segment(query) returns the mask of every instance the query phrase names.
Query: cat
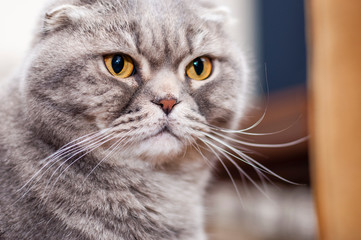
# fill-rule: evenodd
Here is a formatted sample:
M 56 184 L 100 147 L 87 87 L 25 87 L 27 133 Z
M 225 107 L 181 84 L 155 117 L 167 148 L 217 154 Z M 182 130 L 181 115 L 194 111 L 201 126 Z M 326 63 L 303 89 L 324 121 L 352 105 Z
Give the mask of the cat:
M 253 84 L 250 67 L 245 55 L 225 32 L 228 16 L 224 8 L 205 0 L 58 0 L 49 2 L 42 16 L 28 55 L 15 77 L 4 83 L 1 88 L 0 120 L 0 239 L 84 239 L 205 240 L 203 199 L 214 160 L 227 153 L 221 149 L 230 138 L 226 129 L 235 129 L 250 104 Z M 233 152 L 247 159 L 241 152 L 231 147 Z

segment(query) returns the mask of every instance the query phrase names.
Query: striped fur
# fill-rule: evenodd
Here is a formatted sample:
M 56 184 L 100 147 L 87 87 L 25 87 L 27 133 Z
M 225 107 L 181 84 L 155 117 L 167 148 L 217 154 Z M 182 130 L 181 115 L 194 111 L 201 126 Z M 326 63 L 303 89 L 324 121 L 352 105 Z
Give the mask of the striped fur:
M 30 53 L 16 77 L 2 86 L 0 113 L 0 239 L 138 239 L 157 240 L 164 239 L 201 240 L 206 239 L 203 227 L 203 195 L 209 176 L 209 152 L 200 153 L 198 138 L 210 131 L 208 125 L 234 127 L 242 116 L 248 100 L 250 83 L 244 57 L 222 29 L 227 17 L 221 9 L 207 1 L 172 0 L 59 0 L 50 2 L 45 11 Z M 134 58 L 136 73 L 132 77 L 121 80 L 115 78 L 105 69 L 102 56 L 113 53 L 124 53 Z M 197 82 L 185 76 L 185 66 L 194 59 L 205 55 L 212 58 L 214 67 L 211 77 L 205 81 Z M 178 103 L 167 117 L 153 101 L 170 96 L 177 99 Z M 160 133 L 164 127 L 169 130 L 165 133 Z

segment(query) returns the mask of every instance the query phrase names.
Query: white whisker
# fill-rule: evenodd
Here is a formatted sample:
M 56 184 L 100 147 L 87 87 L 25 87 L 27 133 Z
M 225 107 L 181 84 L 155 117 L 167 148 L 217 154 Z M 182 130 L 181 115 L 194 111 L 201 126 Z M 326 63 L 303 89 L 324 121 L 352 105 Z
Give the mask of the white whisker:
M 122 141 L 125 137 L 118 139 L 114 144 L 112 144 L 109 148 L 110 152 L 101 160 L 97 163 L 95 167 L 89 172 L 85 178 L 84 177 L 83 184 L 84 184 L 86 180 L 95 170 L 100 164 L 108 159 L 120 145 L 122 142 Z
M 212 162 L 207 159 L 202 152 L 199 147 L 200 147 L 198 143 L 197 145 L 196 141 L 195 143 L 191 143 L 191 144 L 194 148 L 201 156 L 202 158 L 211 169 L 217 169 Z
M 78 143 L 74 144 L 68 148 L 76 146 L 74 149 L 70 149 L 69 151 L 66 151 L 61 154 L 57 154 L 55 158 L 51 158 L 44 166 L 33 175 L 31 179 L 26 182 L 18 191 L 25 188 L 28 185 L 35 179 L 47 165 L 52 164 L 44 171 L 43 171 L 39 178 L 33 185 L 40 181 L 47 171 L 51 169 L 51 167 L 61 160 L 63 156 L 65 156 L 70 153 L 70 154 L 74 153 L 70 158 L 78 154 L 83 151 L 85 151 L 83 149 L 75 153 L 73 151 L 78 150 L 81 146 L 77 145 L 81 143 L 83 144 L 87 142 L 88 141 L 94 141 L 103 136 L 101 136 L 101 135 L 94 138 L 89 138 L 85 139 Z M 25 197 L 32 188 L 32 186 L 30 186 L 25 193 L 22 194 L 14 203 L 14 204 Z M 102 131 L 95 134 L 95 136 L 97 135 L 106 133 L 106 131 L 102 130 Z M 90 136 L 92 134 L 87 134 L 86 136 Z M 78 140 L 78 139 L 71 141 L 74 142 Z M 51 155 L 55 156 L 56 152 Z
M 65 160 L 54 170 L 47 183 L 44 189 L 43 193 L 43 197 L 48 187 L 48 184 L 49 186 L 51 180 L 58 170 L 67 162 L 71 159 L 78 154 L 87 150 L 86 152 L 76 159 L 70 164 L 62 171 L 61 171 L 59 175 L 56 179 L 52 186 L 51 191 L 63 173 L 80 159 L 86 155 L 93 151 L 107 142 L 113 139 L 113 134 L 111 134 L 106 136 L 105 136 L 99 140 L 92 144 L 79 151 L 74 154 L 73 154 Z
M 214 154 L 220 162 L 226 171 L 231 180 L 234 187 L 236 191 L 238 197 L 242 205 L 244 205 L 243 201 L 241 197 L 241 195 L 239 191 L 236 183 L 232 175 L 229 170 L 225 164 L 219 156 L 214 150 L 213 148 L 209 146 L 205 139 L 199 138 Z
M 206 136 L 216 141 L 226 147 L 230 149 L 244 159 L 242 161 L 246 160 L 248 161 L 244 161 L 254 167 L 254 165 L 257 165 L 259 170 L 264 171 L 273 176 L 288 183 L 297 185 L 297 184 L 282 177 L 272 171 L 264 166 L 245 154 L 240 151 L 234 147 L 233 147 L 225 142 L 216 137 L 206 133 L 204 133 L 205 135 Z
M 260 188 L 258 184 L 239 166 L 233 159 L 228 156 L 229 152 L 226 151 L 220 147 L 204 139 L 202 140 L 206 141 L 209 144 L 213 146 L 215 148 L 225 157 L 235 166 L 242 176 L 245 176 L 255 187 L 267 197 L 268 197 L 264 189 Z M 252 165 L 250 165 L 254 167 L 256 172 L 259 174 L 261 174 L 261 173 L 260 169 Z
M 41 172 L 41 171 L 58 158 L 59 158 L 67 154 L 72 151 L 77 150 L 75 149 L 79 148 L 79 144 L 85 143 L 85 142 L 93 140 L 94 137 L 101 134 L 104 134 L 102 130 L 101 132 L 94 132 L 78 138 L 68 143 L 52 154 L 46 158 L 40 161 L 45 161 L 50 160 L 39 169 L 22 187 L 17 190 L 17 192 L 21 191 L 23 189 L 38 176 Z M 83 140 L 77 143 L 80 139 L 84 139 Z M 49 169 L 45 170 L 46 171 Z
M 302 117 L 302 115 L 300 115 L 294 122 L 287 127 L 283 129 L 276 131 L 272 132 L 260 133 L 256 133 L 246 132 L 249 130 L 244 129 L 238 130 L 228 129 L 217 127 L 212 127 L 212 129 L 218 131 L 226 133 L 238 133 L 243 135 L 256 136 L 266 136 L 279 134 L 286 131 L 295 126 L 295 125 Z
M 263 144 L 251 143 L 240 140 L 234 139 L 228 136 L 212 131 L 212 133 L 229 140 L 246 146 L 256 147 L 265 148 L 277 148 L 288 147 L 293 146 L 299 144 L 308 140 L 309 138 L 308 136 L 292 141 L 287 143 L 273 144 Z

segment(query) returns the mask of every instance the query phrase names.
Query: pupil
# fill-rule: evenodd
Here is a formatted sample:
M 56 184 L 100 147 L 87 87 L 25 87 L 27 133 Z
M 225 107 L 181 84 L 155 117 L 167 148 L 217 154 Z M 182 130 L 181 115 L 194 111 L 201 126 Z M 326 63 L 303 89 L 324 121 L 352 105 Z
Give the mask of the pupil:
M 196 58 L 193 62 L 193 64 L 195 71 L 197 74 L 197 75 L 201 75 L 203 71 L 204 67 L 203 61 L 199 58 Z
M 113 57 L 112 61 L 112 65 L 113 71 L 117 74 L 118 74 L 123 70 L 124 66 L 124 60 L 122 56 L 118 55 L 117 55 Z

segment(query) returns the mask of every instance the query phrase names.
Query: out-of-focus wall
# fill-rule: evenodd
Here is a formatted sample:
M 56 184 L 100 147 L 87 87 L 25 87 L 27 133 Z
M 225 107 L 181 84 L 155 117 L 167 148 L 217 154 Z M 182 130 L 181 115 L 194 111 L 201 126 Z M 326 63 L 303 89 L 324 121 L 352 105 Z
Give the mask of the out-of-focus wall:
M 267 72 L 262 77 L 265 81 L 267 76 L 268 84 L 270 92 L 282 91 L 299 86 L 305 86 L 307 73 L 306 65 L 306 49 L 304 0 L 260 0 L 260 15 L 262 31 L 261 37 L 262 59 L 262 64 L 265 63 L 267 67 Z
M 28 47 L 36 21 L 43 6 L 46 0 L 35 0 L 31 1 L 23 0 L 17 0 L 15 1 L 2 1 L 0 5 L 0 32 L 1 30 L 0 39 L 0 55 L 1 59 L 0 64 L 0 79 L 11 73 L 15 66 L 19 64 L 25 53 Z

